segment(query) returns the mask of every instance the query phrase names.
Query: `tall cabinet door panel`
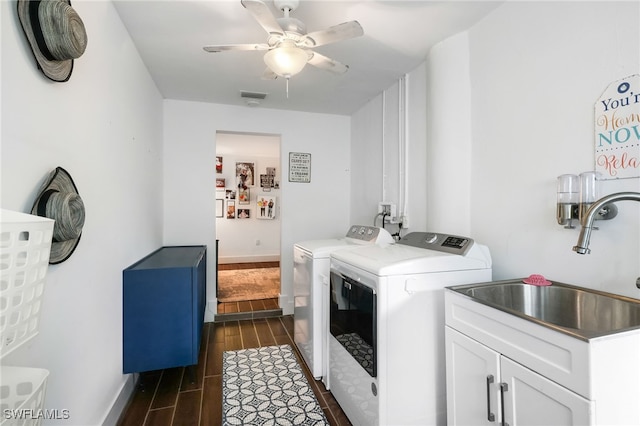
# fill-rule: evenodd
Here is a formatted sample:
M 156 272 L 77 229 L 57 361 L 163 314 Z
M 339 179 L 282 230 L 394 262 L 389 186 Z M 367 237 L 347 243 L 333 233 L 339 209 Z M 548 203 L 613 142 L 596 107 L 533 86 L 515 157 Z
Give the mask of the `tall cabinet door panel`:
M 139 372 L 191 365 L 197 364 L 203 326 L 206 297 L 206 246 L 167 246 L 157 250 L 124 270 L 123 277 L 123 373 Z
M 123 340 L 124 359 L 123 364 L 125 373 L 160 369 L 188 364 L 182 360 L 189 360 L 193 357 L 192 326 L 191 306 L 192 295 L 190 271 L 163 271 L 163 280 L 152 281 L 150 286 L 146 275 L 136 274 L 129 278 L 123 290 L 123 311 L 124 315 Z
M 557 426 L 570 425 L 593 425 L 593 403 L 573 392 L 505 357 L 502 357 L 501 364 L 502 382 L 507 384 L 507 388 L 504 392 L 505 404 L 505 422 L 512 426 L 528 426 L 551 425 Z
M 447 397 L 447 416 L 449 425 L 495 425 L 500 419 L 499 393 L 500 373 L 500 354 L 470 338 L 448 327 L 445 327 L 446 351 Z

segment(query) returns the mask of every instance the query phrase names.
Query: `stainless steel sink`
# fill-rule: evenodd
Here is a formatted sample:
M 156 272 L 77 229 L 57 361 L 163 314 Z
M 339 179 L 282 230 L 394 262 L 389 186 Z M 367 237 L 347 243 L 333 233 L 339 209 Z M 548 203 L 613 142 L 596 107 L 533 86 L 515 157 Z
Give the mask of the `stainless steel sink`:
M 478 302 L 561 331 L 586 340 L 592 338 L 640 328 L 640 300 L 556 282 L 549 286 L 538 286 L 526 284 L 519 280 L 508 280 L 489 283 L 448 287 L 452 290 L 469 297 Z

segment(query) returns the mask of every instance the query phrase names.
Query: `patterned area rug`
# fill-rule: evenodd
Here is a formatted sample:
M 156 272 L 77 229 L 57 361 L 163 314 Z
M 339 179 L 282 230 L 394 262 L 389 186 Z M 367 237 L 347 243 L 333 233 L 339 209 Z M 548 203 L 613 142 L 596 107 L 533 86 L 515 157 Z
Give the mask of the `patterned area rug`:
M 319 425 L 328 426 L 329 424 L 290 346 L 283 345 L 233 351 L 224 351 L 223 358 L 223 425 Z
M 280 293 L 280 268 L 260 268 L 250 269 L 222 270 L 218 271 L 218 296 L 217 298 L 219 302 L 235 302 L 239 301 L 278 298 Z

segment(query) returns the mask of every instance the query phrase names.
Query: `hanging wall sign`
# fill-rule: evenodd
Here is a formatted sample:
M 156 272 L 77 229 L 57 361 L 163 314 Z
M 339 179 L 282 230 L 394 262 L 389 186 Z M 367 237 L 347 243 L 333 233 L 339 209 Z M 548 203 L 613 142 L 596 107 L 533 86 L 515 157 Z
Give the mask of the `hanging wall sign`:
M 289 182 L 295 182 L 310 183 L 311 155 L 310 153 L 303 153 L 289 152 Z
M 601 175 L 601 179 L 616 179 L 640 177 L 640 75 L 633 75 L 610 84 L 595 105 L 595 168 Z

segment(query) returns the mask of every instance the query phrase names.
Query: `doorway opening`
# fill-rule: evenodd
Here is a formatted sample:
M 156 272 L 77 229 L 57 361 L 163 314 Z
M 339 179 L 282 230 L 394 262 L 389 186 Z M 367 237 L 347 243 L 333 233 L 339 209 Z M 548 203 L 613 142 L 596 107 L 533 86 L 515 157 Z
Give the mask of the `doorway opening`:
M 218 315 L 254 314 L 259 312 L 262 317 L 272 311 L 281 313 L 279 302 L 281 284 L 280 279 L 280 242 L 281 228 L 279 202 L 281 197 L 280 182 L 280 135 L 230 132 L 218 131 L 216 135 L 216 236 L 218 242 L 218 272 L 216 288 L 217 308 Z

